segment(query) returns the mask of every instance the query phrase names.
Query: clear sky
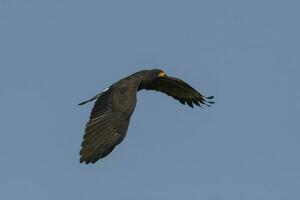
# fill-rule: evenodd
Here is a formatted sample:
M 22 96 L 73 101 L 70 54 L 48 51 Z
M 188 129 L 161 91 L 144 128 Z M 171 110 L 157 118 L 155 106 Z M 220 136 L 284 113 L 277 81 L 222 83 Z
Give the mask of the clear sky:
M 93 199 L 151 200 L 155 199 L 190 200 L 295 200 L 300 199 L 300 144 L 300 91 L 300 50 L 299 1 L 256 0 L 248 1 L 227 0 L 181 1 L 168 0 L 84 1 L 73 0 L 35 1 L 0 0 L 0 172 L 0 200 L 22 199 L 39 200 L 70 199 L 74 200 Z M 84 127 L 93 103 L 80 108 L 77 103 L 87 99 L 121 78 L 139 70 L 160 67 L 169 75 L 181 78 L 206 95 L 215 95 L 216 104 L 212 107 L 192 109 L 159 92 L 145 91 L 138 93 L 138 101 L 126 138 L 109 156 L 93 165 L 79 164 L 79 153 Z

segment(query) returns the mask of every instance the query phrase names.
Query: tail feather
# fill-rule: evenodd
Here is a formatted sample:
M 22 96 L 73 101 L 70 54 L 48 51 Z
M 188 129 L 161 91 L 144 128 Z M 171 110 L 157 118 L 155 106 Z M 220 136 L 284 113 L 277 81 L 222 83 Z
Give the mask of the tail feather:
M 104 92 L 102 92 L 100 93 L 88 100 L 80 103 L 77 105 L 83 105 L 96 99 Z

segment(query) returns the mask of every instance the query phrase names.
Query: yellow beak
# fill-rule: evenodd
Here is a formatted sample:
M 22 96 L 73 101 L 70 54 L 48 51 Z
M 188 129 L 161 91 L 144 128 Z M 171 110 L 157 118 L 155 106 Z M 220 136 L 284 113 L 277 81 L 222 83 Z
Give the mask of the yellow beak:
M 165 77 L 166 75 L 166 73 L 164 72 L 159 72 L 157 76 L 158 77 Z

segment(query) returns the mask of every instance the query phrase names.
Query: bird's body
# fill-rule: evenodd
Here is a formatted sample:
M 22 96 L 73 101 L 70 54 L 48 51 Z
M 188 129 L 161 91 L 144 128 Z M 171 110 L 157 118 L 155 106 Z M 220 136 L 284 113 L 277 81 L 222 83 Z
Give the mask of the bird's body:
M 93 100 L 97 99 L 91 113 L 89 122 L 86 125 L 84 137 L 82 144 L 82 148 L 80 152 L 81 157 L 79 162 L 93 163 L 109 154 L 124 138 L 126 134 L 131 116 L 136 105 L 137 99 L 137 92 L 142 89 L 161 91 L 185 104 L 186 103 L 193 108 L 193 103 L 200 106 L 201 103 L 209 106 L 209 103 L 215 103 L 207 100 L 214 97 L 204 97 L 190 86 L 181 80 L 167 76 L 162 70 L 156 69 L 153 70 L 145 70 L 137 72 L 118 81 L 102 92 L 89 100 L 78 105 L 81 105 Z

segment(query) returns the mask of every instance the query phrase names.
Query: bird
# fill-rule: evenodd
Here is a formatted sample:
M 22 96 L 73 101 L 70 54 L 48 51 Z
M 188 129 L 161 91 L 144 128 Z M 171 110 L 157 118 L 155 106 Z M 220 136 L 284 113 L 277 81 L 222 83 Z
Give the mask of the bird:
M 215 103 L 212 96 L 205 97 L 191 86 L 182 80 L 177 78 L 168 76 L 162 69 L 152 69 L 150 70 L 142 70 L 132 74 L 116 82 L 95 96 L 86 101 L 78 104 L 79 106 L 95 100 L 95 103 L 91 111 L 89 120 L 86 124 L 84 132 L 83 140 L 81 144 L 80 157 L 80 163 L 94 163 L 100 159 L 106 157 L 117 145 L 121 143 L 126 135 L 130 120 L 135 108 L 137 100 L 137 92 L 141 90 L 155 90 L 166 94 L 177 100 L 182 104 L 186 104 L 191 107 L 204 105 L 209 106 Z

